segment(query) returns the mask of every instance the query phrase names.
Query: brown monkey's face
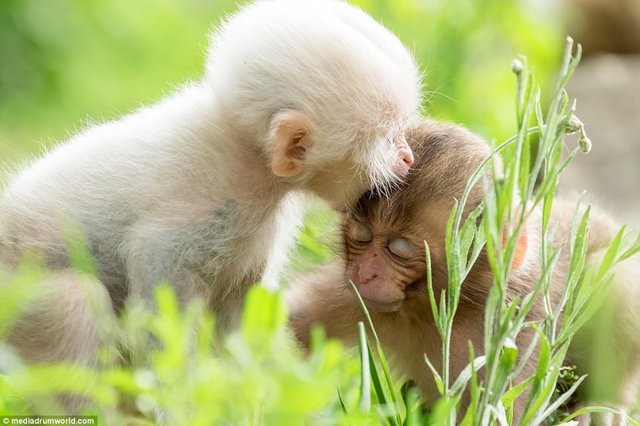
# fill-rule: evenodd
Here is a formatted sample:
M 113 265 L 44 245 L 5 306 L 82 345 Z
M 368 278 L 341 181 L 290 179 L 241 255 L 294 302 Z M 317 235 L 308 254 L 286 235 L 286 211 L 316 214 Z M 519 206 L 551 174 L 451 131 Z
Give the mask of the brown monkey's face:
M 351 209 L 344 221 L 344 235 L 347 254 L 347 279 L 353 282 L 371 310 L 389 312 L 401 310 L 404 314 L 427 308 L 429 302 L 426 281 L 426 266 L 425 241 L 428 245 L 431 259 L 431 273 L 434 287 L 445 290 L 448 284 L 446 255 L 444 242 L 447 222 L 455 200 L 460 198 L 470 176 L 489 154 L 490 150 L 484 141 L 458 127 L 425 121 L 407 130 L 407 136 L 416 158 L 404 184 L 389 190 L 373 190 L 365 193 Z M 484 290 L 488 266 L 484 260 L 469 274 L 470 290 Z M 469 212 L 482 201 L 483 189 L 478 184 L 471 193 L 465 211 Z
M 413 285 L 419 285 L 418 281 L 422 281 L 425 271 L 424 249 L 420 246 L 419 242 L 407 235 L 374 231 L 368 224 L 353 221 L 348 224 L 346 237 L 348 252 L 348 279 L 354 283 L 366 304 L 369 310 L 383 312 L 392 312 L 398 310 L 407 296 L 408 289 Z
M 347 279 L 354 283 L 369 310 L 381 312 L 393 312 L 399 310 L 405 301 L 424 293 L 426 268 L 424 242 L 428 235 L 433 238 L 437 232 L 436 227 L 425 225 L 417 229 L 411 226 L 400 228 L 380 221 L 378 215 L 373 214 L 365 219 L 350 216 L 345 220 L 344 229 L 347 257 Z M 373 211 L 384 209 L 384 202 Z

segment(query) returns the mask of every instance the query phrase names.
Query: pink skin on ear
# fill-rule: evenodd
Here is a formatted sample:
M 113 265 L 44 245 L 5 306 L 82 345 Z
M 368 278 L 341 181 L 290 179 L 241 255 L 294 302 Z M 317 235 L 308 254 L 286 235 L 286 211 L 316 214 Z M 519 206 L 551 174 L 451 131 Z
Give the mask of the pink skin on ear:
M 283 177 L 292 177 L 297 175 L 303 170 L 307 152 L 313 144 L 310 134 L 311 128 L 311 124 L 305 115 L 296 111 L 284 111 L 277 114 L 273 119 L 271 125 L 270 137 L 272 146 L 272 154 L 271 167 L 272 171 L 276 176 Z
M 525 262 L 528 246 L 528 239 L 526 225 L 525 223 L 517 240 L 513 256 L 512 267 L 513 271 L 516 271 L 522 267 Z M 507 239 L 506 228 L 503 232 L 502 242 L 503 246 L 506 245 Z
M 394 272 L 389 265 L 389 261 L 385 259 L 383 254 L 380 248 L 370 248 L 363 257 L 351 265 L 350 278 L 354 283 L 369 309 L 377 311 L 396 311 L 404 298 L 404 292 L 398 288 L 393 283 L 392 276 Z
M 406 140 L 403 133 L 395 139 L 395 144 L 397 151 L 398 156 L 397 161 L 394 168 L 394 172 L 399 176 L 404 177 L 408 172 L 410 168 L 414 161 L 413 153 Z

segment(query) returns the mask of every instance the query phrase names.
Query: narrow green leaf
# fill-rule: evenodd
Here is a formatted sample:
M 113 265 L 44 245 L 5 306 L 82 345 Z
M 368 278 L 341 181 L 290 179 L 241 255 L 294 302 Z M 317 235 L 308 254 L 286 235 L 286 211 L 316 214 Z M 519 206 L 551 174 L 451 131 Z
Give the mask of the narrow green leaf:
M 361 374 L 360 383 L 359 411 L 368 412 L 371 410 L 371 378 L 370 373 L 369 350 L 366 333 L 363 322 L 358 322 L 358 336 L 359 346 L 360 366 L 361 364 L 360 372 Z
M 425 354 L 424 353 L 424 358 L 425 362 L 431 371 L 433 375 L 436 386 L 437 389 L 440 395 L 444 395 L 445 393 L 445 389 L 441 375 L 439 374 L 437 370 L 430 361 L 427 355 Z
M 479 356 L 471 362 L 462 370 L 453 384 L 449 390 L 453 393 L 457 393 L 462 392 L 471 378 L 474 373 L 481 368 L 486 364 L 486 356 Z

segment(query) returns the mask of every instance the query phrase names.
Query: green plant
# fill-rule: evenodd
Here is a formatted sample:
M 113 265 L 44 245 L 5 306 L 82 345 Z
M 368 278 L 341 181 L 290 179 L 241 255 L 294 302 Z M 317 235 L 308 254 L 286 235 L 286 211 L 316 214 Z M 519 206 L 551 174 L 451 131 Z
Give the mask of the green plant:
M 512 424 L 513 402 L 527 390 L 526 407 L 518 425 L 540 425 L 571 397 L 585 377 L 577 378 L 570 387 L 560 394 L 555 393 L 567 350 L 574 335 L 602 304 L 612 280 L 612 267 L 640 251 L 640 235 L 621 229 L 609 248 L 602 262 L 584 269 L 587 243 L 589 209 L 574 218 L 570 240 L 565 244 L 570 256 L 565 290 L 557 306 L 552 306 L 550 291 L 551 274 L 563 248 L 552 246 L 554 231 L 548 224 L 559 175 L 579 151 L 588 151 L 591 144 L 575 116 L 575 104 L 570 103 L 564 88 L 580 58 L 579 45 L 575 58 L 571 56 L 573 43 L 569 38 L 555 94 L 545 118 L 531 70 L 526 69 L 526 59 L 513 61 L 513 70 L 517 77 L 516 98 L 517 134 L 497 147 L 493 155 L 472 176 L 463 195 L 452 211 L 446 231 L 446 252 L 449 288 L 436 296 L 428 271 L 431 310 L 442 341 L 442 367 L 438 369 L 426 359 L 425 367 L 431 368 L 441 397 L 427 418 L 430 424 L 454 425 Z M 469 367 L 456 378 L 450 376 L 450 339 L 463 283 L 484 246 L 494 278 L 485 309 L 484 355 L 470 359 Z M 508 299 L 507 288 L 516 242 L 523 225 L 535 209 L 542 210 L 541 245 L 541 275 L 533 290 L 522 298 Z M 382 371 L 388 385 L 384 388 L 379 382 L 377 368 L 373 364 L 367 377 L 372 379 L 380 401 L 399 400 L 397 387 L 392 386 L 382 348 L 375 337 L 375 347 L 380 355 Z M 464 207 L 471 189 L 478 184 L 491 166 L 492 185 L 485 184 L 486 198 L 468 217 L 463 218 Z M 514 340 L 527 328 L 534 328 L 538 338 L 525 353 L 519 354 Z M 535 348 L 539 351 L 536 374 L 523 380 L 516 380 L 521 367 L 531 356 Z M 538 296 L 544 298 L 545 320 L 538 323 L 528 322 L 526 318 Z M 577 130 L 581 132 L 578 146 L 565 158 L 563 154 L 565 133 Z M 470 405 L 460 412 L 459 401 L 466 390 L 470 393 Z M 415 411 L 406 417 L 422 419 L 417 406 L 413 401 L 407 406 Z M 589 407 L 580 412 L 616 411 L 605 407 Z M 371 353 L 363 331 L 361 354 Z M 390 424 L 402 424 L 402 418 L 396 414 L 388 418 Z M 484 368 L 484 380 L 479 383 L 477 371 Z M 494 161 L 499 153 L 503 166 L 498 169 Z M 432 270 L 427 246 L 427 271 Z M 574 413 L 562 421 L 573 419 Z

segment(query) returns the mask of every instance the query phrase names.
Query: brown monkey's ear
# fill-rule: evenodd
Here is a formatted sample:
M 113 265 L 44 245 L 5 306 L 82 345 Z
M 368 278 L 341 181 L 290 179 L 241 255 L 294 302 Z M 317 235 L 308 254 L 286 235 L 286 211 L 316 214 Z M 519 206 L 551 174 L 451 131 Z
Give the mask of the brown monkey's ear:
M 297 175 L 303 170 L 307 152 L 311 147 L 313 143 L 310 136 L 311 128 L 310 120 L 303 114 L 296 111 L 287 111 L 276 114 L 271 123 L 270 139 L 272 151 L 271 164 L 272 171 L 276 176 L 283 177 L 292 177 Z
M 523 226 L 519 236 L 516 242 L 513 258 L 512 265 L 512 270 L 517 271 L 523 264 L 525 260 L 527 252 L 528 246 L 528 242 L 527 229 L 526 224 Z M 506 228 L 503 233 L 503 245 L 506 244 Z

